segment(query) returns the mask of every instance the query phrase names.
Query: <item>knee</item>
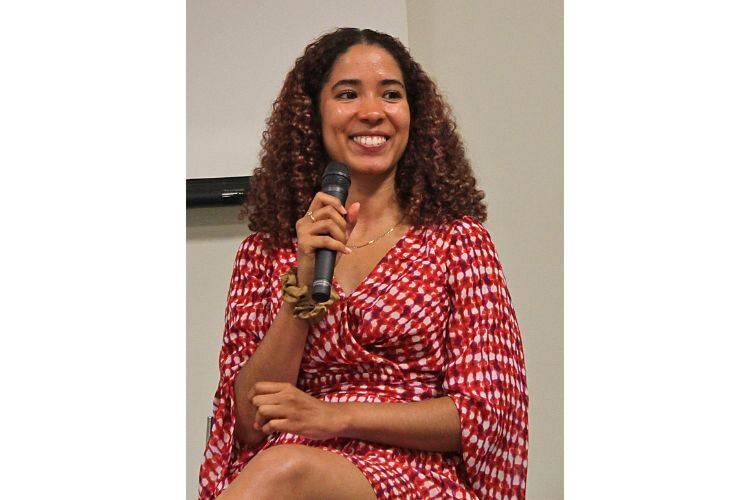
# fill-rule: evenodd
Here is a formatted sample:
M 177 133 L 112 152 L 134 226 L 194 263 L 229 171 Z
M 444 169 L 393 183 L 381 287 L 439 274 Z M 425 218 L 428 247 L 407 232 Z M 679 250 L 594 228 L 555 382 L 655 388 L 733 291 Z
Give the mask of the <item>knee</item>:
M 295 444 L 274 446 L 261 452 L 249 462 L 236 480 L 233 488 L 237 493 L 242 492 L 242 498 L 265 499 L 300 498 L 300 493 L 306 491 L 308 483 L 315 477 L 315 462 L 310 455 L 309 447 Z
M 310 456 L 308 446 L 291 444 L 289 445 L 280 445 L 269 448 L 258 454 L 248 465 L 253 464 L 253 473 L 259 481 L 274 483 L 277 487 L 281 484 L 299 483 L 313 475 L 315 463 Z

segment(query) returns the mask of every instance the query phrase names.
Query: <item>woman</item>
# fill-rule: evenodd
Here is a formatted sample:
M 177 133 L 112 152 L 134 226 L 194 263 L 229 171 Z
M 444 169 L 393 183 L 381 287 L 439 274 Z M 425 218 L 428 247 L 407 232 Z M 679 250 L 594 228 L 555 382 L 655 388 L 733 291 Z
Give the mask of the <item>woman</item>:
M 228 500 L 243 498 L 524 498 L 527 457 L 527 394 L 520 334 L 495 247 L 482 225 L 487 214 L 454 124 L 433 83 L 397 40 L 379 32 L 346 28 L 325 35 L 308 46 L 287 77 L 264 132 L 260 167 L 255 170 L 245 209 L 252 232 L 239 248 L 231 281 L 220 362 L 221 378 L 214 402 L 214 423 L 201 469 L 201 498 Z M 306 289 L 312 281 L 316 248 L 337 251 L 333 300 L 314 309 Z M 345 204 L 319 191 L 322 171 L 331 159 L 349 166 L 352 186 Z

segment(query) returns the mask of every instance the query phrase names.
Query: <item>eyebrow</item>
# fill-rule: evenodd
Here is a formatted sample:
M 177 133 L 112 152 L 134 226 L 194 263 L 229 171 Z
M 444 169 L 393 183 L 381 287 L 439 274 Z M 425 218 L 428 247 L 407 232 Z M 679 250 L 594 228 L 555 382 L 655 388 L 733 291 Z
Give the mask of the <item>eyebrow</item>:
M 334 89 L 339 86 L 357 86 L 362 84 L 362 81 L 358 79 L 342 79 L 335 83 L 331 88 Z M 400 86 L 405 89 L 404 84 L 400 80 L 396 79 L 384 79 L 379 82 L 380 86 L 396 85 Z

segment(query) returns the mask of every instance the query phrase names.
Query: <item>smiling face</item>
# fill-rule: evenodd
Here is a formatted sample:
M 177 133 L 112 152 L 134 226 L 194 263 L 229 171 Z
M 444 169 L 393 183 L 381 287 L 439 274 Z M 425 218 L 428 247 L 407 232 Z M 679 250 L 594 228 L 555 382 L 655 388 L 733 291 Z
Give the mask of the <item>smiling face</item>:
M 320 106 L 323 140 L 329 159 L 338 161 L 349 166 L 353 174 L 392 174 L 395 170 L 395 166 L 405 150 L 409 137 L 410 115 L 403 75 L 395 59 L 381 46 L 359 44 L 351 47 L 337 59 L 332 68 L 330 77 L 321 90 Z

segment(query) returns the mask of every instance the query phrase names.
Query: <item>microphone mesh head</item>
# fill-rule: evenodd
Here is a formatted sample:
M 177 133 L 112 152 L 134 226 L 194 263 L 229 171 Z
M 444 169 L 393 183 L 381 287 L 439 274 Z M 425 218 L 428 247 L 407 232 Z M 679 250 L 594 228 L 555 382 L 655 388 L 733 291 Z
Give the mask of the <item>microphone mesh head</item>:
M 348 189 L 351 181 L 348 167 L 342 163 L 330 161 L 325 169 L 322 177 L 321 184 L 325 191 L 325 186 L 329 186 L 332 185 Z

